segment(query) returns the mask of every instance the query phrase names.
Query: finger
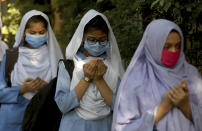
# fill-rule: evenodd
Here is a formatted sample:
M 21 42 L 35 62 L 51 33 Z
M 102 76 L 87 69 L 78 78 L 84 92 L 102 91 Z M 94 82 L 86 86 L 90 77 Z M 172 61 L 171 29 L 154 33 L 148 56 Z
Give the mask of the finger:
M 172 90 L 171 89 L 168 93 L 170 97 L 173 97 L 171 98 L 175 99 L 175 96 Z
M 104 68 L 105 72 L 103 73 L 106 73 L 108 68 L 109 67 L 105 66 L 104 65 L 105 69 Z
M 174 91 L 178 96 L 181 92 L 182 90 L 183 89 L 179 86 L 181 85 L 177 85 L 176 87 L 175 85 L 173 89 Z
M 171 102 L 171 103 L 175 105 L 175 100 L 170 93 L 168 93 L 168 97 Z
M 83 69 L 87 74 L 89 72 L 90 66 L 88 63 L 86 66 L 85 64 L 85 68 Z
M 103 65 L 104 64 L 103 60 L 98 61 L 101 62 L 99 63 Z
M 98 67 L 99 67 L 99 60 L 97 58 L 95 65 L 93 66 Z
M 38 89 L 43 88 L 46 84 L 44 81 L 41 81 L 40 85 L 36 88 Z
M 98 65 L 101 66 L 102 66 L 103 61 L 99 59 L 98 61 Z
M 90 63 L 97 63 L 97 59 L 93 59 L 88 62 Z
M 96 72 L 94 72 L 97 77 L 99 74 L 99 69 L 100 71 L 99 66 L 96 66 L 95 71 Z
M 44 85 L 49 84 L 45 81 L 43 81 Z
M 38 85 L 41 81 L 41 79 L 40 78 L 36 78 L 36 79 L 32 81 L 31 86 L 33 88 L 35 88 L 37 84 Z
M 40 77 L 36 77 L 35 81 L 40 81 L 42 79 Z
M 171 96 L 175 99 L 177 99 L 177 95 L 172 87 L 169 92 Z
M 100 68 L 97 73 L 98 76 L 101 76 L 102 74 L 102 68 Z
M 33 85 L 33 90 L 37 90 L 41 88 L 43 85 L 43 81 L 42 80 L 40 81 L 37 83 L 35 83 L 34 87 Z
M 175 86 L 172 88 L 171 89 L 172 94 L 176 96 L 178 93 L 177 88 L 179 87 Z
M 98 65 L 98 62 L 96 58 L 91 64 L 91 67 L 94 68 Z
M 95 68 L 94 64 L 92 65 L 93 64 L 89 65 L 88 69 L 90 73 L 94 72 L 92 71 L 96 69 Z
M 29 82 L 33 80 L 32 78 L 28 78 L 23 81 L 25 82 Z
M 105 74 L 106 71 L 106 67 L 104 66 L 102 66 L 101 74 L 103 74 L 101 75 Z
M 183 91 L 188 92 L 188 85 L 187 81 L 183 80 L 181 83 L 181 85 L 183 89 Z
M 182 85 L 187 86 L 188 84 L 189 83 L 185 80 L 182 80 L 181 83 Z
M 91 67 L 94 69 L 95 69 L 99 66 L 98 65 L 97 63 L 93 63 Z
M 96 74 L 97 69 L 96 71 L 96 69 L 92 71 L 91 77 L 93 78 Z
M 90 65 L 91 64 L 85 64 L 85 68 L 88 69 L 89 69 Z
M 169 92 L 167 95 L 170 100 L 174 100 L 174 99 L 171 93 Z
M 85 69 L 87 65 L 88 64 L 84 64 L 83 67 L 83 69 Z
M 188 88 L 187 87 L 183 87 L 182 90 L 187 93 L 189 92 Z
M 91 60 L 89 64 L 89 65 L 94 66 L 96 65 L 97 61 L 98 60 Z

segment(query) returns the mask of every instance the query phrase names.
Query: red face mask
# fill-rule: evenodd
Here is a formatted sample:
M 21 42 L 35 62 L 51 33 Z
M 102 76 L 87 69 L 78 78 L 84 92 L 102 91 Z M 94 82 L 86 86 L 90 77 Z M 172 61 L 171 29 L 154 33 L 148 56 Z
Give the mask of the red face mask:
M 175 52 L 168 51 L 167 49 L 163 49 L 161 58 L 161 62 L 168 67 L 172 67 L 177 64 L 180 54 L 180 51 L 182 50 L 179 49 Z

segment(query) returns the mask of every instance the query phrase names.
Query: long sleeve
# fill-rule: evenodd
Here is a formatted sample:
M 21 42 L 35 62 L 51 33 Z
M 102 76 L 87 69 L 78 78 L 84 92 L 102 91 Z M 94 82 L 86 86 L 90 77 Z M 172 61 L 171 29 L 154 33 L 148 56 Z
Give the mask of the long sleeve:
M 16 86 L 12 87 L 8 87 L 7 84 L 7 78 L 5 76 L 5 71 L 6 59 L 6 55 L 4 55 L 3 60 L 1 64 L 0 71 L 0 103 L 4 103 L 2 104 L 7 103 L 5 104 L 13 103 L 17 103 L 17 101 L 19 94 L 19 88 L 21 87 Z
M 153 129 L 154 122 L 157 108 L 156 106 L 147 106 L 150 105 L 150 104 L 148 99 L 141 99 L 143 98 L 147 98 L 143 96 L 145 95 L 143 92 L 143 91 L 140 86 L 135 89 L 128 88 L 124 90 L 120 88 L 118 93 L 117 99 L 119 99 L 115 106 L 114 112 L 113 121 L 112 131 L 152 131 Z M 119 94 L 120 93 L 121 91 L 121 94 Z
M 117 94 L 120 84 L 121 81 L 119 77 L 118 79 L 116 91 L 113 95 L 112 103 L 111 110 L 114 110 L 115 101 L 116 101 Z
M 196 130 L 197 131 L 202 130 L 202 123 L 201 125 L 202 121 L 202 105 L 197 105 L 193 103 L 190 103 L 192 112 L 192 116 L 194 124 L 194 126 Z
M 79 106 L 79 102 L 77 98 L 75 90 L 71 90 L 70 92 L 70 87 L 71 81 L 70 77 L 66 69 L 65 68 L 64 63 L 61 61 L 59 64 L 59 69 L 57 82 L 56 89 L 55 100 L 60 110 L 63 114 L 66 113 Z
M 202 123 L 201 125 L 202 121 L 202 95 L 201 97 L 202 89 L 202 80 L 200 75 L 198 74 L 196 75 L 199 75 L 195 78 L 194 79 L 193 83 L 192 81 L 193 85 L 192 87 L 194 88 L 189 89 L 190 91 L 190 103 L 192 116 L 193 122 L 194 127 L 196 131 L 201 131 L 202 129 Z

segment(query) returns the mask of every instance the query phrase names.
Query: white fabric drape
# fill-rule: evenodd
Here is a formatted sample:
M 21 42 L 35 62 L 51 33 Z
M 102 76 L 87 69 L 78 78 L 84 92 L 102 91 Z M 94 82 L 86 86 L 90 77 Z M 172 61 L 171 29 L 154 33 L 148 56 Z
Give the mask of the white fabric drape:
M 62 53 L 59 46 L 51 27 L 50 24 L 48 17 L 43 13 L 39 11 L 35 10 L 31 10 L 24 15 L 21 21 L 20 27 L 19 28 L 15 37 L 15 41 L 14 48 L 19 47 L 19 53 L 18 60 L 14 67 L 14 69 L 11 74 L 11 80 L 12 86 L 22 86 L 24 82 L 24 80 L 28 78 L 32 78 L 34 79 L 37 77 L 39 77 L 47 82 L 48 82 L 55 77 L 56 77 L 57 73 L 57 68 L 59 60 L 63 58 Z M 47 44 L 37 49 L 30 49 L 21 45 L 20 45 L 24 39 L 24 32 L 27 21 L 33 16 L 35 16 L 36 15 L 40 15 L 45 18 L 48 23 L 47 32 L 48 35 L 48 39 Z M 24 94 L 24 98 L 31 99 L 36 92 L 32 92 Z
M 1 62 L 5 53 L 5 50 L 8 49 L 8 46 L 6 45 L 7 44 L 2 41 L 2 37 L 1 32 L 0 33 L 0 60 Z M 0 18 L 0 32 L 2 30 L 2 25 L 1 16 Z
M 14 67 L 14 69 L 11 74 L 11 80 L 12 86 L 19 86 L 24 84 L 24 80 L 28 78 L 36 79 L 34 78 L 39 77 L 42 79 L 47 82 L 51 82 L 50 81 L 52 78 L 50 63 L 49 57 L 47 57 L 49 53 L 46 45 L 45 45 L 37 49 L 30 49 L 26 47 L 19 47 L 19 57 L 17 62 Z M 24 97 L 28 99 L 30 99 L 36 94 L 36 90 L 35 92 L 30 92 L 23 94 Z
M 8 47 L 0 38 L 0 60 L 1 62 L 5 53 L 6 49 L 8 49 Z
M 102 14 L 94 10 L 89 10 L 84 16 L 81 20 L 79 25 L 76 30 L 67 48 L 66 49 L 66 58 L 68 59 L 72 59 L 74 60 L 75 68 L 73 72 L 73 77 L 71 83 L 71 87 L 70 85 L 71 90 L 75 88 L 75 87 L 83 76 L 84 75 L 83 70 L 83 64 L 87 63 L 90 59 L 95 59 L 95 57 L 88 57 L 84 60 L 76 60 L 75 56 L 82 42 L 84 29 L 85 25 L 92 19 L 98 15 L 102 17 L 103 19 L 107 24 L 109 30 L 108 34 L 108 38 L 110 43 L 110 50 L 107 51 L 107 54 L 108 58 L 104 60 L 104 62 L 108 67 L 106 74 L 105 73 L 104 78 L 106 82 L 114 93 L 116 91 L 118 78 L 122 78 L 124 71 L 122 64 L 120 55 L 116 40 L 110 25 L 106 17 Z M 81 106 L 76 109 L 77 114 L 84 119 L 89 120 L 101 119 L 102 118 L 106 116 L 110 113 L 110 108 L 105 102 L 98 89 L 94 83 L 91 83 L 89 87 L 80 101 L 80 105 Z
M 88 88 L 84 95 L 80 101 L 80 107 L 77 108 L 76 111 L 79 116 L 86 120 L 91 120 L 100 119 L 106 117 L 109 113 L 110 115 L 110 107 L 105 103 L 104 99 L 101 95 L 98 89 L 95 84 L 96 83 L 91 83 Z M 73 77 L 71 83 L 70 89 L 73 90 L 75 87 L 84 76 L 83 69 L 83 65 L 88 62 L 92 59 L 96 59 L 98 58 L 89 57 L 84 60 L 78 60 L 74 58 L 75 68 L 74 67 Z M 113 69 L 112 65 L 110 65 L 110 61 L 106 60 L 104 60 L 104 64 L 108 67 L 107 71 L 104 76 L 104 79 L 112 91 L 114 94 L 115 92 L 117 87 L 118 75 Z
M 107 54 L 111 60 L 110 61 L 112 65 L 113 66 L 115 71 L 118 73 L 119 77 L 123 77 L 122 76 L 124 72 L 119 51 L 117 44 L 117 42 L 111 27 L 106 17 L 102 14 L 94 10 L 89 10 L 84 16 L 81 20 L 79 25 L 76 30 L 71 40 L 66 49 L 66 58 L 69 59 L 73 59 L 73 58 L 78 50 L 82 42 L 84 29 L 85 26 L 90 20 L 99 15 L 100 16 L 103 18 L 107 25 L 109 30 L 108 34 L 108 38 L 110 43 L 111 48 L 107 53 Z
M 57 73 L 57 68 L 59 60 L 60 59 L 64 58 L 63 57 L 61 50 L 55 36 L 53 32 L 47 15 L 39 11 L 35 10 L 30 10 L 32 11 L 27 12 L 23 17 L 21 21 L 20 26 L 16 34 L 15 39 L 15 43 L 13 47 L 19 47 L 23 39 L 25 27 L 27 22 L 32 16 L 36 15 L 40 15 L 46 19 L 48 23 L 48 28 L 47 32 L 48 34 L 48 38 L 47 45 L 49 53 L 50 61 L 52 73 L 52 78 L 56 77 Z

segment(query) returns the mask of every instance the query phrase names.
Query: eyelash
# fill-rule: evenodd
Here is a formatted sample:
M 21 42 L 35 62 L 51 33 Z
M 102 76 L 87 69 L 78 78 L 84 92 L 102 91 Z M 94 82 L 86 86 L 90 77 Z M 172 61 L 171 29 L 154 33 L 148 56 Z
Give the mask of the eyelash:
M 30 34 L 35 34 L 37 32 L 30 32 Z M 46 32 L 39 32 L 39 34 L 44 34 Z

